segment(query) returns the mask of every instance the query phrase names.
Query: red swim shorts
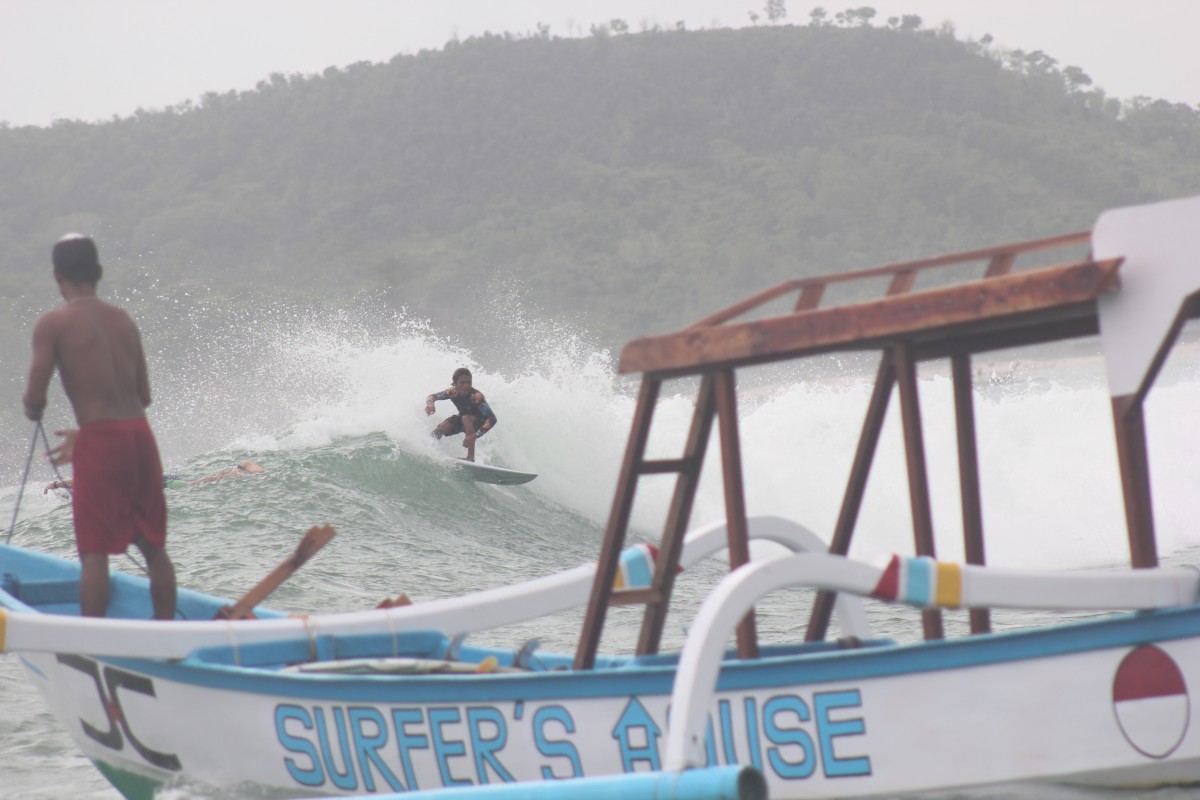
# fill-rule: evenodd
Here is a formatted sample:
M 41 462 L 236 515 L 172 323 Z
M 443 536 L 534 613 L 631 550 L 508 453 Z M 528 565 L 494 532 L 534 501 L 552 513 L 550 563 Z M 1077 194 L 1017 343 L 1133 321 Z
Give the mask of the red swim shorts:
M 167 513 L 163 485 L 163 472 L 155 438 L 145 418 L 90 422 L 82 426 L 74 447 L 72 504 L 78 553 L 122 554 L 138 537 L 161 548 L 166 542 Z

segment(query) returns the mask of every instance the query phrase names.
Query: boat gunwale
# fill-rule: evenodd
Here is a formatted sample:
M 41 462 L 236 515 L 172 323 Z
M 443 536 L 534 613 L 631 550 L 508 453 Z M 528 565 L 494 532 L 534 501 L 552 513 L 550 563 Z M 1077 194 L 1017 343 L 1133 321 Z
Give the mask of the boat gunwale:
M 1165 643 L 1200 636 L 1200 603 L 1138 612 L 1118 612 L 1034 627 L 1006 629 L 977 635 L 934 640 L 900 641 L 878 638 L 865 647 L 834 647 L 816 652 L 770 655 L 770 648 L 795 645 L 764 645 L 765 654 L 753 659 L 738 659 L 735 648 L 724 649 L 716 692 L 827 685 L 992 666 Z M 353 701 L 432 703 L 468 702 L 479 697 L 481 680 L 491 701 L 575 699 L 670 693 L 680 667 L 675 662 L 580 669 L 474 674 L 373 675 L 289 672 L 224 664 L 199 664 L 184 660 L 98 657 L 94 660 L 152 677 L 190 685 L 283 697 L 320 698 Z

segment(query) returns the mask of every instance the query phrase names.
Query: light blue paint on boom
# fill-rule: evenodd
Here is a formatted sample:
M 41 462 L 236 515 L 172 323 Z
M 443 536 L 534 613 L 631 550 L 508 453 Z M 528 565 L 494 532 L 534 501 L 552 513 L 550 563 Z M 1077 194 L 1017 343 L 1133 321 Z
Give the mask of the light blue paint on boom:
M 767 800 L 766 781 L 759 771 L 751 767 L 733 765 L 729 766 L 691 769 L 681 772 L 651 772 L 536 782 L 506 783 L 385 795 L 370 795 L 370 800 L 448 800 L 455 797 L 464 800 L 547 800 L 553 798 L 569 798 L 573 800 Z

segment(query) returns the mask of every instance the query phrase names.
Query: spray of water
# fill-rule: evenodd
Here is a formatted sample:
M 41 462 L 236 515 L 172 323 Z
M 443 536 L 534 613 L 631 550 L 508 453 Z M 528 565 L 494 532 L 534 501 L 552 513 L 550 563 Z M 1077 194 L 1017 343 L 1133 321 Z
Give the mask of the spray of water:
M 633 383 L 614 373 L 612 354 L 595 346 L 584 332 L 521 305 L 519 285 L 495 292 L 474 333 L 480 343 L 450 342 L 420 318 L 362 301 L 338 309 L 269 298 L 185 297 L 173 319 L 141 318 L 156 396 L 151 415 L 169 468 L 190 460 L 211 463 L 277 450 L 314 450 L 344 440 L 380 433 L 398 449 L 430 463 L 461 455 L 461 438 L 433 441 L 429 430 L 452 409 L 446 403 L 434 418 L 424 415 L 424 397 L 448 385 L 454 368 L 467 366 L 499 416 L 499 426 L 476 447 L 480 461 L 540 473 L 528 492 L 602 525 L 609 511 L 634 409 Z M 1108 401 L 1099 369 L 1049 367 L 1021 369 L 1004 382 L 981 381 L 975 392 L 988 563 L 1009 566 L 1068 567 L 1122 563 L 1128 556 Z M 871 389 L 870 370 L 853 361 L 839 374 L 806 372 L 802 366 L 763 373 L 741 404 L 740 428 L 748 511 L 794 518 L 828 539 L 837 518 Z M 1151 397 L 1147 412 L 1160 551 L 1168 555 L 1197 545 L 1200 469 L 1194 455 L 1200 442 L 1193 401 L 1200 371 L 1185 363 Z M 912 524 L 897 400 L 892 401 L 857 527 L 851 555 L 864 558 L 912 550 Z M 952 392 L 944 373 L 922 372 L 920 392 L 938 556 L 949 559 L 963 558 Z M 665 393 L 657 407 L 650 443 L 650 457 L 679 456 L 692 418 L 695 385 L 682 382 Z M 632 525 L 651 539 L 658 538 L 673 488 L 671 478 L 653 475 L 639 484 Z M 713 436 L 692 521 L 705 522 L 725 514 L 718 445 Z

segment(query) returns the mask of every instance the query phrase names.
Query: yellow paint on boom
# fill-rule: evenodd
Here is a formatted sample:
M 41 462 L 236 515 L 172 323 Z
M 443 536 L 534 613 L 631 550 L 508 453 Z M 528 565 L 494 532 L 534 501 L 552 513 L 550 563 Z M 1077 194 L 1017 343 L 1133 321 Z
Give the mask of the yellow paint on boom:
M 935 602 L 937 606 L 952 608 L 960 608 L 962 601 L 962 576 L 960 566 L 955 563 L 937 562 L 937 570 L 936 595 Z

